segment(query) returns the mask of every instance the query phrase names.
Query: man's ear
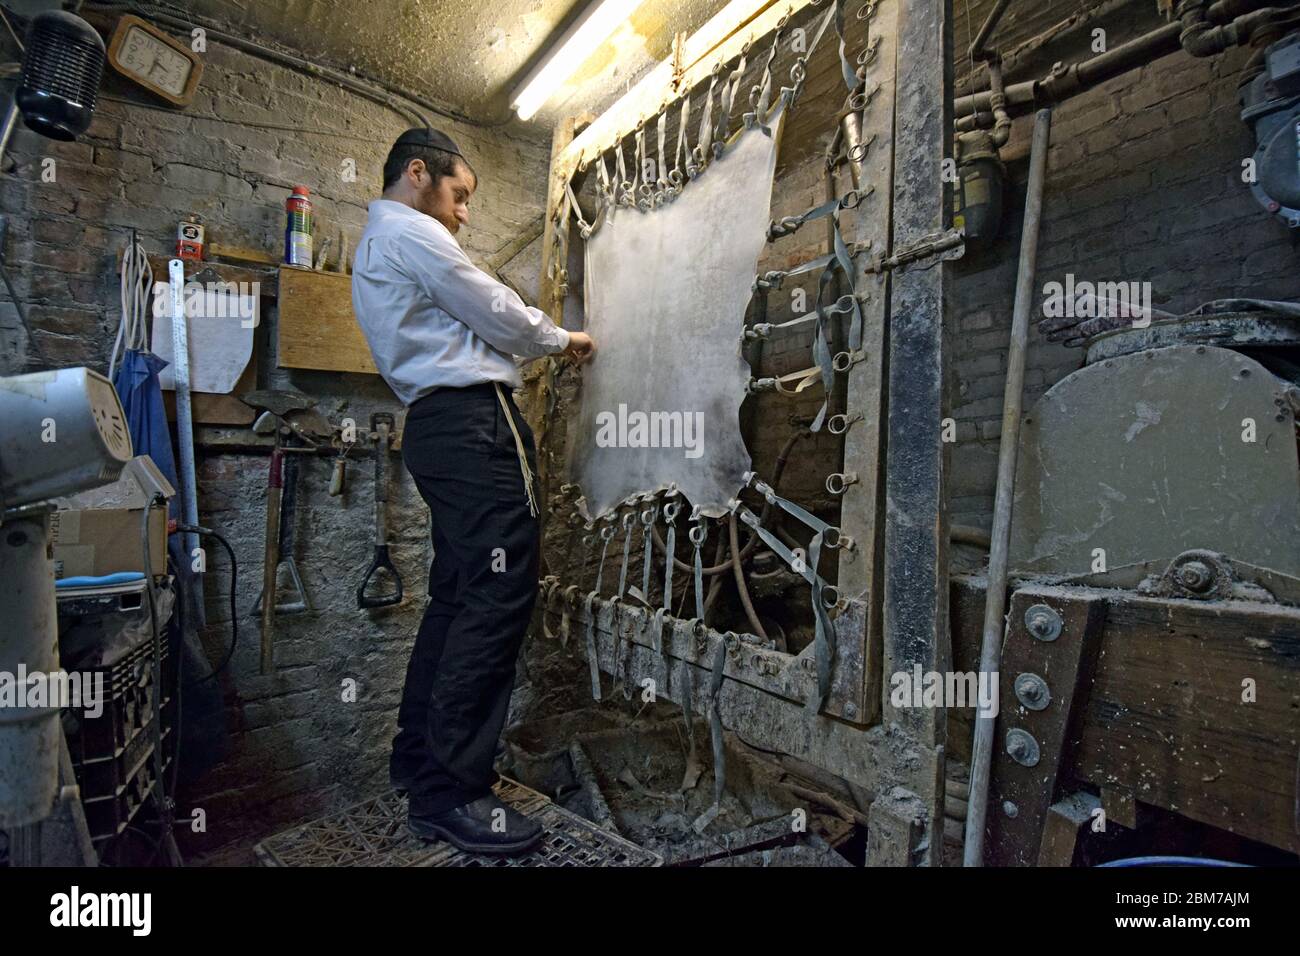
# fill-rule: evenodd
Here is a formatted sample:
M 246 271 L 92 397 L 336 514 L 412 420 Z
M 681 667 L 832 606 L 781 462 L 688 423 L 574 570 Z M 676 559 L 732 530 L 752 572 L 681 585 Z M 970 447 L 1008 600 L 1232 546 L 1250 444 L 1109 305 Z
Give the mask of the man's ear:
M 420 175 L 426 171 L 426 165 L 424 160 L 416 158 L 410 161 L 407 167 L 407 173 L 411 178 L 414 185 L 418 186 L 420 181 Z

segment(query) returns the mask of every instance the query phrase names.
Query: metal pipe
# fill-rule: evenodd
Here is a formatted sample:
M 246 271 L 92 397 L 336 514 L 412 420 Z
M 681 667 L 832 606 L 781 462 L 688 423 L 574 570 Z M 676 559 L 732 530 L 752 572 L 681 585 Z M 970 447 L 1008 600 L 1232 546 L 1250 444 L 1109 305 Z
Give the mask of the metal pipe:
M 1011 0 L 999 0 L 990 12 L 977 34 L 969 52 L 970 58 L 976 61 L 983 59 L 985 54 L 984 46 Z
M 1040 227 L 1047 154 L 1050 136 L 1051 110 L 1044 109 L 1036 113 L 1031 148 L 1029 177 L 1009 347 L 1001 434 L 980 665 L 981 679 L 997 680 L 1004 630 L 1009 538 L 1023 396 L 1024 372 Z M 995 717 L 981 711 L 977 717 L 972 752 L 969 807 L 965 831 L 964 866 L 982 866 Z
M 11 98 L 3 124 L 0 128 L 0 167 L 2 167 L 3 159 L 16 124 L 19 112 L 15 99 Z
M 1182 19 L 1173 21 L 1090 59 L 1055 69 L 1043 78 L 1013 84 L 1005 89 L 1006 107 L 1026 107 L 1052 105 L 1163 56 L 1182 50 L 1197 56 L 1210 56 L 1230 46 L 1249 42 L 1251 35 L 1275 17 L 1296 13 L 1295 8 L 1263 7 L 1244 14 L 1237 12 L 1255 3 L 1220 0 L 1204 8 L 1189 10 Z M 959 131 L 979 127 L 978 121 L 965 121 L 969 115 L 992 111 L 995 92 L 990 89 L 954 99 L 954 115 L 962 120 L 956 125 Z M 1226 17 L 1230 20 L 1221 26 L 1209 25 Z
M 1178 51 L 1181 47 L 1178 39 L 1183 29 L 1179 23 L 1170 23 L 1090 59 L 1055 71 L 1040 79 L 1011 84 L 1005 90 L 1007 108 L 1052 104 L 1162 56 Z M 991 89 L 954 99 L 954 115 L 961 117 L 977 112 L 991 112 L 994 93 Z
M 7 596 L 4 605 L 5 633 L 0 642 L 0 671 L 13 676 L 16 706 L 0 706 L 0 828 L 11 830 L 46 819 L 53 809 L 58 789 L 58 770 L 62 731 L 58 702 L 49 701 L 48 686 L 59 680 L 58 632 L 53 560 L 49 558 L 50 520 L 47 508 L 32 508 L 5 522 L 0 545 L 0 580 L 4 581 Z M 42 684 L 47 684 L 44 706 L 23 706 Z
M 1012 120 L 1006 108 L 1006 100 L 1001 61 L 1000 57 L 994 55 L 988 58 L 988 68 L 991 85 L 991 105 L 995 121 L 990 137 L 992 147 L 996 150 L 1003 146 L 1009 140 L 1012 124 Z
M 1177 19 L 1181 25 L 1180 41 L 1184 50 L 1195 57 L 1209 57 L 1222 52 L 1232 46 L 1243 45 L 1250 41 L 1256 31 L 1278 18 L 1290 14 L 1295 14 L 1297 10 L 1272 7 L 1266 7 L 1236 17 L 1224 24 L 1215 26 L 1211 21 L 1211 10 L 1207 0 L 1181 0 L 1177 10 Z

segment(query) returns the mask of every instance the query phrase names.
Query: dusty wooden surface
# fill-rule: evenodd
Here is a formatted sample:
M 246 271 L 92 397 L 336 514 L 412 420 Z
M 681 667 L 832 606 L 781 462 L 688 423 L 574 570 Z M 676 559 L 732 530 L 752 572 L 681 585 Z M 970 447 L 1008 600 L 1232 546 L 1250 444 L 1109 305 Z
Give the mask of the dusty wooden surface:
M 377 374 L 368 345 L 353 313 L 350 276 L 282 266 L 279 272 L 279 306 L 277 328 L 277 363 L 280 367 Z
M 1040 589 L 1040 594 L 1093 594 L 1107 605 L 1093 681 L 1081 690 L 1080 721 L 1068 765 L 1068 777 L 1134 796 L 1133 815 L 1108 816 L 1108 823 L 1139 822 L 1142 804 L 1159 807 L 1292 852 L 1300 848 L 1297 771 L 1300 748 L 1300 609 L 1282 605 L 1239 601 L 1199 601 L 1141 597 L 1126 591 L 1060 587 Z M 971 670 L 977 660 L 983 610 L 983 580 L 961 576 L 952 582 L 954 669 Z M 954 756 L 968 755 L 972 711 L 949 711 Z M 1242 700 L 1247 679 L 1253 681 L 1254 702 Z

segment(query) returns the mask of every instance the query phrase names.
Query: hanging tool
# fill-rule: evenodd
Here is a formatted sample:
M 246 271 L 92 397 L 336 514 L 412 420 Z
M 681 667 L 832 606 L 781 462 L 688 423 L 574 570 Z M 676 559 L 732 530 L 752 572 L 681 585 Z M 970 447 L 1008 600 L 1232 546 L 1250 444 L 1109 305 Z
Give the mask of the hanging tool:
M 275 433 L 275 441 L 268 472 L 266 535 L 263 578 L 263 595 L 275 595 L 278 569 L 280 563 L 281 517 L 284 489 L 284 467 L 285 453 L 281 444 L 281 424 L 310 447 L 315 447 L 333 434 L 329 423 L 314 410 L 315 400 L 300 393 L 284 391 L 262 390 L 244 394 L 241 398 L 247 404 L 264 411 L 253 426 L 254 432 L 261 434 Z M 273 599 L 261 603 L 261 674 L 270 673 L 273 667 L 274 616 L 280 609 Z M 305 602 L 305 593 L 293 567 L 294 582 Z
M 277 599 L 274 604 L 274 615 L 287 615 L 305 613 L 313 610 L 295 561 L 294 550 L 296 499 L 300 458 L 298 454 L 289 453 L 284 456 L 282 471 L 282 493 L 279 511 L 278 551 L 275 572 L 271 577 L 273 589 L 271 593 L 276 596 L 279 567 L 286 567 L 297 596 L 296 600 L 282 602 Z M 267 592 L 264 587 L 256 602 L 252 614 L 257 615 L 262 614 L 264 598 Z
M 343 494 L 346 484 L 346 460 L 351 445 L 339 441 L 340 450 L 339 454 L 334 460 L 328 492 L 329 496 L 336 497 Z
M 375 463 L 375 550 L 372 562 L 357 590 L 358 607 L 363 609 L 384 607 L 398 604 L 403 599 L 403 584 L 400 574 L 391 561 L 386 538 L 386 518 L 388 498 L 387 473 L 389 448 L 396 419 L 391 413 L 374 413 L 371 417 L 371 435 L 374 442 Z M 368 597 L 366 590 L 376 572 L 382 569 L 391 573 L 395 581 L 394 589 L 391 593 Z
M 277 418 L 310 447 L 315 447 L 333 437 L 333 428 L 325 417 L 315 410 L 316 400 L 302 393 L 284 390 L 258 390 L 243 394 L 240 399 L 246 404 L 269 412 Z M 254 431 L 263 434 L 270 434 L 275 424 L 264 416 L 254 424 Z
M 276 445 L 271 454 L 268 473 L 266 527 L 264 558 L 263 593 L 274 595 L 279 561 L 278 551 L 283 482 L 283 462 L 284 454 L 280 446 L 277 428 Z M 262 602 L 260 633 L 261 640 L 261 674 L 269 674 L 273 668 L 274 600 Z

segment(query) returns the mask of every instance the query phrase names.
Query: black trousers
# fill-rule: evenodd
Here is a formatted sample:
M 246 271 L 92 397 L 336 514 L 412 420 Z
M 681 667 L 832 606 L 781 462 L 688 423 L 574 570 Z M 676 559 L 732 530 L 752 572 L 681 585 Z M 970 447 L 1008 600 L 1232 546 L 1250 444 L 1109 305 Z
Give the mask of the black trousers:
M 429 584 L 429 601 L 408 665 L 390 766 L 394 778 L 411 780 L 410 809 L 419 815 L 440 812 L 484 796 L 498 779 L 493 766 L 512 691 L 518 655 L 537 595 L 540 560 L 540 523 L 530 512 L 513 434 L 492 382 L 463 388 L 441 388 L 410 406 L 403 434 L 403 459 L 431 513 L 434 555 Z M 536 454 L 532 432 L 516 407 L 507 385 L 501 386 L 536 477 Z

